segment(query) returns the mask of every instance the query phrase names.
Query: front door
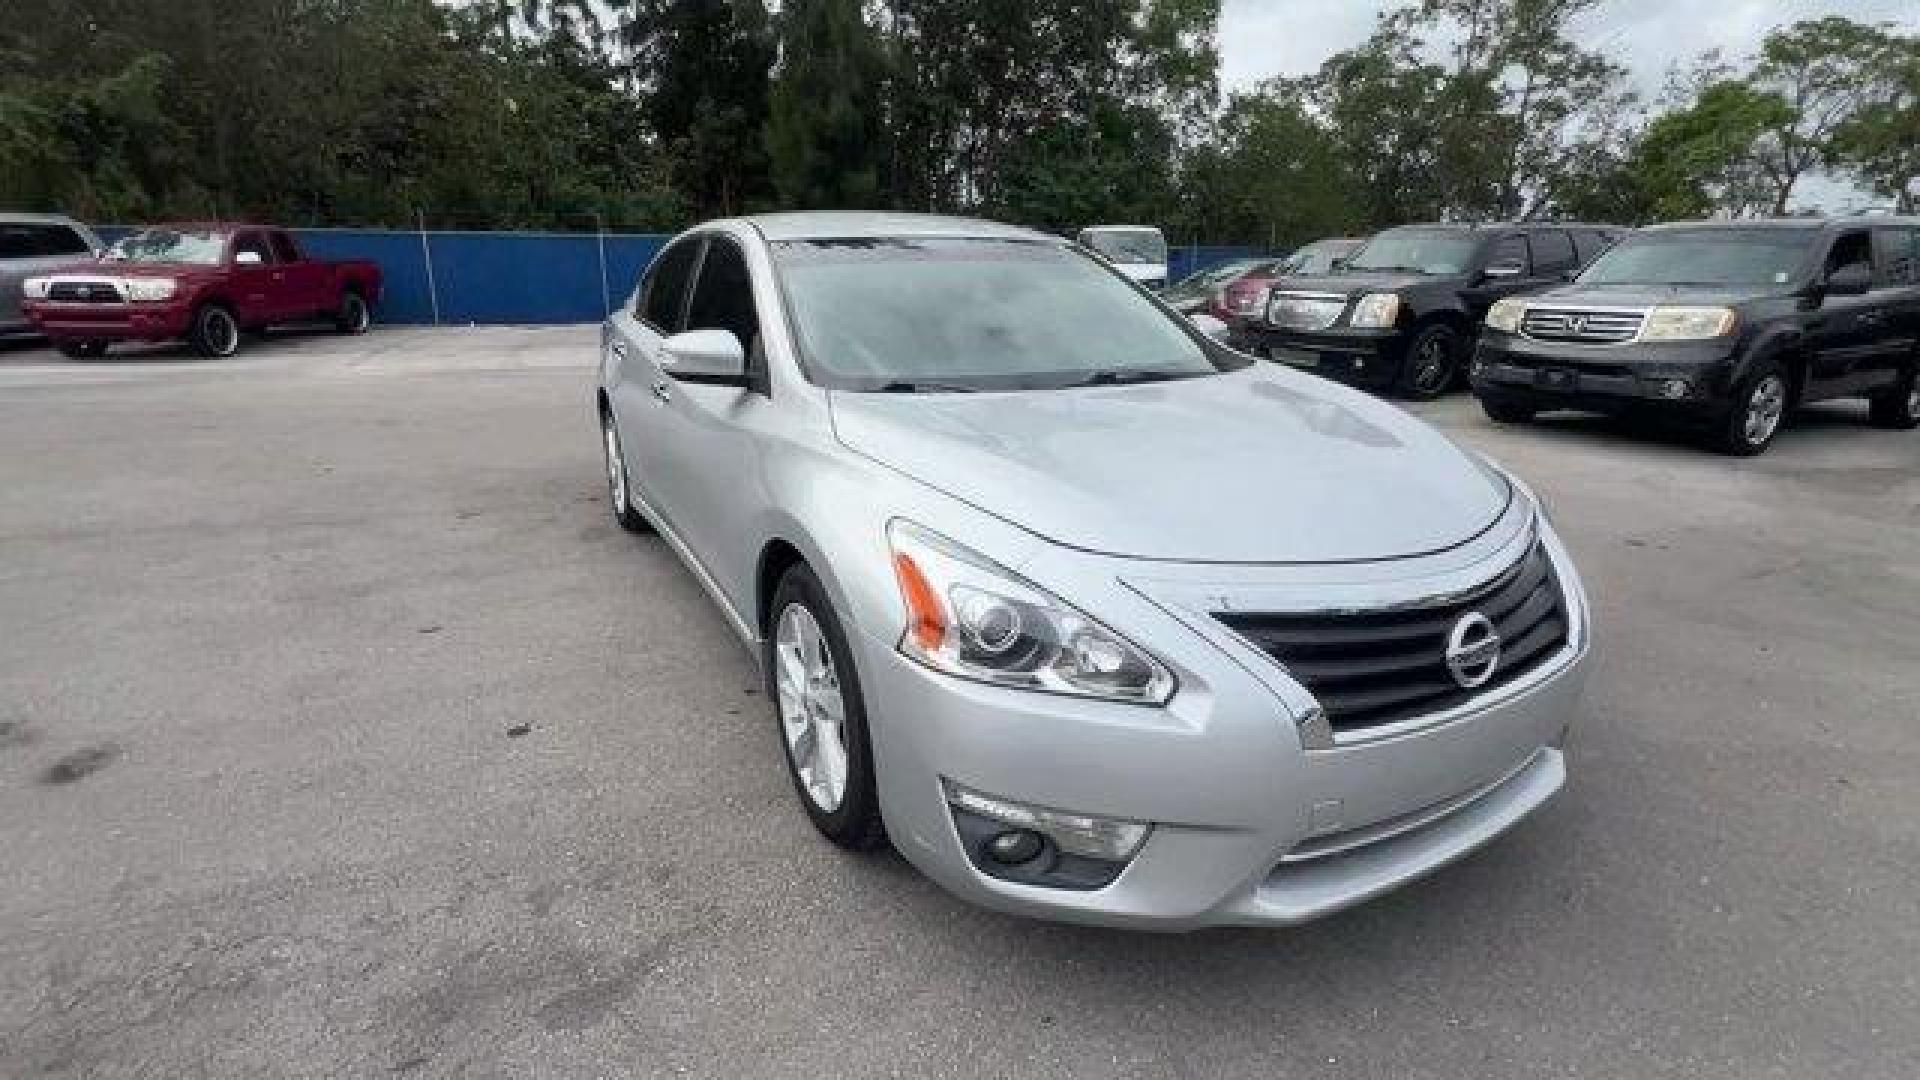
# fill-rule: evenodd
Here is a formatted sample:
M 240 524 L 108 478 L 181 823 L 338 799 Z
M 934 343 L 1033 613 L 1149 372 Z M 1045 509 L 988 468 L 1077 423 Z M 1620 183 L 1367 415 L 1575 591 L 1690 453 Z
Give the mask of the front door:
M 1536 279 L 1530 248 L 1526 236 L 1519 234 L 1511 234 L 1494 241 L 1478 273 L 1479 281 L 1461 292 L 1469 315 L 1477 322 L 1483 320 L 1491 306 L 1499 300 L 1536 287 L 1542 283 Z
M 230 245 L 229 260 L 230 295 L 236 309 L 236 315 L 242 326 L 251 328 L 263 326 L 284 319 L 280 282 L 275 279 L 281 273 L 274 264 L 270 247 L 263 233 L 255 229 L 236 233 Z
M 679 524 L 675 509 L 661 494 L 657 464 L 666 452 L 668 418 L 664 408 L 672 390 L 660 362 L 663 341 L 684 327 L 687 296 L 706 238 L 695 234 L 672 243 L 651 262 L 630 304 L 609 316 L 603 344 L 609 400 L 623 448 L 630 494 L 649 515 L 678 536 Z
M 282 319 L 301 320 L 332 313 L 333 299 L 331 295 L 329 270 L 326 264 L 307 259 L 291 235 L 283 230 L 273 230 L 268 235 L 278 276 L 275 281 L 283 298 L 277 305 Z
M 1803 398 L 1809 400 L 1854 394 L 1871 375 L 1879 337 L 1876 327 L 1883 317 L 1880 313 L 1882 299 L 1871 293 L 1849 296 L 1825 295 L 1808 325 L 1812 356 L 1808 383 Z M 1870 233 L 1865 228 L 1838 233 L 1832 240 L 1823 260 L 1823 282 L 1844 267 L 1871 263 Z

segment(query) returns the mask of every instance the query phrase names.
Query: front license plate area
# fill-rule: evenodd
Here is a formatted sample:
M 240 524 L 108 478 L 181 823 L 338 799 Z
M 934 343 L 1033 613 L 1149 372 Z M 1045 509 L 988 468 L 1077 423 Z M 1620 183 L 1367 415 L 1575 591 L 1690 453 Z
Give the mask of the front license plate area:
M 1578 391 L 1578 378 L 1577 373 L 1563 369 L 1542 369 L 1536 373 L 1536 384 L 1541 388 L 1558 392 L 1568 393 Z

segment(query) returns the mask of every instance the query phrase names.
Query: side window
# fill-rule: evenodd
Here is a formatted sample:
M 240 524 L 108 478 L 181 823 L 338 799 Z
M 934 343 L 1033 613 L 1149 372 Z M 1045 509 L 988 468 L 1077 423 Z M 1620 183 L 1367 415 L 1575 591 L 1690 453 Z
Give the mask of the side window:
M 1529 249 L 1525 235 L 1513 234 L 1500 238 L 1494 245 L 1490 252 L 1486 263 L 1487 267 L 1504 266 L 1517 266 L 1522 276 L 1530 272 Z
M 759 322 L 753 297 L 751 276 L 742 250 L 732 239 L 716 235 L 709 243 L 689 305 L 687 329 L 722 329 L 730 331 L 739 339 L 752 369 L 759 344 Z
M 80 256 L 90 254 L 89 244 L 75 230 L 67 226 L 56 224 L 46 224 L 27 227 L 32 231 L 35 254 L 43 257 Z
M 1869 234 L 1865 229 L 1845 232 L 1834 239 L 1824 266 L 1824 273 L 1829 276 L 1842 267 L 1857 263 L 1871 263 Z
M 691 236 L 678 241 L 659 254 L 647 271 L 638 296 L 636 314 L 658 332 L 669 335 L 680 331 L 687 289 L 704 237 Z
M 266 241 L 259 232 L 246 232 L 236 236 L 233 243 L 233 260 L 235 264 L 248 263 L 267 263 L 272 261 Z
M 300 261 L 300 255 L 291 235 L 283 231 L 276 231 L 269 234 L 272 249 L 275 261 L 282 263 L 291 263 Z
M 1556 229 L 1536 231 L 1531 237 L 1535 261 L 1534 272 L 1543 276 L 1571 273 L 1577 263 L 1574 245 L 1567 232 Z
M 33 235 L 28 226 L 0 224 L 0 260 L 31 258 L 35 256 L 35 247 Z
M 1905 229 L 1884 228 L 1875 230 L 1872 237 L 1875 287 L 1901 286 L 1916 283 L 1916 279 L 1915 244 L 1920 237 L 1920 231 Z

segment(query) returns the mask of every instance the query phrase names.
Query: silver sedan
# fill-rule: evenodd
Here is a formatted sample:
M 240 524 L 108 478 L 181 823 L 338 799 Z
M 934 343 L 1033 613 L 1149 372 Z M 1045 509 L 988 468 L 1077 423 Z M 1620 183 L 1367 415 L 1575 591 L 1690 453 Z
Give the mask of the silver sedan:
M 1062 239 L 979 221 L 902 215 L 792 214 L 710 222 L 672 240 L 603 331 L 597 405 L 616 520 L 673 548 L 761 662 L 799 804 L 830 841 L 860 850 L 888 843 L 956 895 L 997 908 L 1074 921 L 1155 928 L 1295 923 L 1333 912 L 1442 866 L 1503 832 L 1559 790 L 1590 636 L 1582 584 L 1539 504 L 1521 482 L 1392 406 L 1325 380 L 1253 360 L 1213 342 L 1112 268 Z

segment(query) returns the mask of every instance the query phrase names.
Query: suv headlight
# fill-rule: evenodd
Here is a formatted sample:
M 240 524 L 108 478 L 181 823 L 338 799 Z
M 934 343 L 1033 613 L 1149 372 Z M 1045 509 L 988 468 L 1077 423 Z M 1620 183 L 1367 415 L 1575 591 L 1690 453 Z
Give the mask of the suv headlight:
M 40 277 L 27 277 L 22 283 L 22 295 L 27 299 L 45 299 L 48 294 L 51 282 L 50 278 Z
M 1671 341 L 1704 340 L 1723 336 L 1733 331 L 1737 320 L 1733 309 L 1725 307 L 1658 306 L 1651 309 L 1644 319 L 1640 336 L 1641 341 Z
M 1506 298 L 1498 301 L 1491 306 L 1484 320 L 1487 327 L 1506 333 L 1517 333 L 1526 308 L 1524 302 L 1513 298 Z
M 1365 295 L 1355 303 L 1348 324 L 1355 328 L 1389 328 L 1395 325 L 1401 309 L 1400 296 L 1392 293 L 1374 293 Z
M 897 518 L 887 527 L 894 569 L 909 621 L 898 648 L 906 655 L 940 672 L 1004 686 L 1143 704 L 1163 704 L 1173 693 L 1176 680 L 1164 666 L 1122 636 L 1005 568 L 920 526 Z
M 125 283 L 125 290 L 129 300 L 137 302 L 159 302 L 169 300 L 175 295 L 178 285 L 176 280 L 169 278 L 126 278 Z

